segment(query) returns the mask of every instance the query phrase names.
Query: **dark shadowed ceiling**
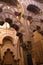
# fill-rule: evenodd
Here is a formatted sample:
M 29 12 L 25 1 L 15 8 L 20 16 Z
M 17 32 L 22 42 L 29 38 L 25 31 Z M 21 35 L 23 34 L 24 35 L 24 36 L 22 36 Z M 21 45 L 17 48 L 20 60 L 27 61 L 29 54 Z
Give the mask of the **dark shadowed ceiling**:
M 10 5 L 15 5 L 19 2 L 16 0 L 0 0 L 0 2 L 4 2 Z
M 43 3 L 43 0 L 34 0 L 41 3 Z
M 38 7 L 32 4 L 31 4 L 27 6 L 27 10 L 32 12 L 36 14 L 38 14 L 40 10 Z

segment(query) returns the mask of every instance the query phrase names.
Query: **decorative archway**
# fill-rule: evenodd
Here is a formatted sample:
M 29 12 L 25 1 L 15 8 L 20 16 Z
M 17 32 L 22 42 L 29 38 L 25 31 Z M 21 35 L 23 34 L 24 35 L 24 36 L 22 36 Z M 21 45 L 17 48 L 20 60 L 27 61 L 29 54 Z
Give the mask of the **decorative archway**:
M 4 37 L 2 46 L 1 51 L 1 55 L 2 53 L 1 57 L 3 57 L 4 53 L 5 52 L 6 52 L 8 48 L 14 53 L 14 48 L 13 39 L 9 36 L 5 36 L 7 37 Z
M 3 46 L 5 42 L 6 43 L 8 40 L 11 44 L 12 43 L 13 46 L 13 40 L 10 36 L 6 36 L 5 38 L 4 36 L 3 42 Z
M 9 48 L 8 48 L 6 52 L 4 52 L 3 60 L 2 65 L 17 65 L 15 61 L 14 62 L 14 57 L 13 52 L 11 52 Z

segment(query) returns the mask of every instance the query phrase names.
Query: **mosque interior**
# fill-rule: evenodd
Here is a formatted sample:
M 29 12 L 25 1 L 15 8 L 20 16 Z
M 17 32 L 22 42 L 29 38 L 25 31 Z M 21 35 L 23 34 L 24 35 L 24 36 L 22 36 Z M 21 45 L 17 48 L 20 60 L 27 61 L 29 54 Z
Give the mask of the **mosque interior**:
M 0 0 L 0 65 L 43 65 L 43 0 Z

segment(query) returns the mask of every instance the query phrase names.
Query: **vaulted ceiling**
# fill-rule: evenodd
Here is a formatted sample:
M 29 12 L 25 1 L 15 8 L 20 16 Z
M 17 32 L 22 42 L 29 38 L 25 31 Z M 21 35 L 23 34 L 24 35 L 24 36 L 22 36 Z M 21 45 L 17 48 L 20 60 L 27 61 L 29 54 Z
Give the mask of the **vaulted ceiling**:
M 34 0 L 41 3 L 43 3 L 43 0 Z
M 19 2 L 16 0 L 0 0 L 0 2 L 4 2 L 10 5 L 15 5 Z
M 39 4 L 38 3 L 36 4 L 36 1 L 35 0 L 30 0 L 30 2 L 29 2 L 29 0 L 26 1 L 26 0 L 20 0 L 21 3 L 20 4 L 23 4 L 23 8 L 24 8 L 24 14 L 22 15 L 25 18 L 27 17 L 27 20 L 31 21 L 30 27 L 31 27 L 31 31 L 33 31 L 36 30 L 36 26 L 40 26 L 43 29 L 43 25 L 39 25 L 43 23 L 40 23 L 40 20 L 41 20 L 41 22 L 43 22 L 43 17 L 42 14 L 40 12 L 41 11 L 41 8 L 43 10 L 42 5 Z M 4 2 L 10 5 L 13 5 L 14 6 L 14 5 L 17 5 L 18 2 L 17 0 L 0 0 L 0 2 Z M 10 8 L 10 10 L 8 9 L 11 12 L 11 10 L 15 11 L 15 13 L 13 12 L 13 14 L 15 14 L 16 16 L 20 16 L 21 15 L 21 13 L 19 13 L 18 12 L 14 10 L 14 7 L 12 7 L 12 9 Z M 2 17 L 5 14 L 5 18 L 7 18 L 7 16 L 10 18 L 11 17 L 11 14 L 10 15 L 8 13 L 5 13 L 6 12 L 6 10 L 3 10 L 5 12 L 2 14 Z M 15 29 L 18 30 L 19 28 L 16 25 L 14 26 L 13 24 L 12 27 L 15 28 Z M 2 21 L 0 22 L 1 25 L 3 25 L 4 22 Z M 13 20 L 15 16 L 13 17 L 13 15 L 12 15 L 12 19 L 14 22 L 15 20 Z M 0 14 L 2 12 L 2 9 L 0 8 Z M 28 4 L 26 4 L 26 8 L 24 3 L 28 3 Z M 7 19 L 8 22 L 11 24 L 10 22 L 11 20 L 10 21 Z M 16 26 L 18 29 L 16 29 Z M 27 12 L 29 13 L 27 14 Z M 2 24 L 1 22 L 3 22 Z M 27 11 L 25 12 L 25 11 Z M 33 12 L 31 13 L 31 12 Z M 27 15 L 25 16 L 25 15 Z M 22 1 L 22 2 L 21 1 Z M 35 2 L 34 2 L 35 1 Z M 31 3 L 30 3 L 31 2 Z M 38 5 L 37 5 L 38 4 Z M 4 8 L 3 8 L 4 9 Z

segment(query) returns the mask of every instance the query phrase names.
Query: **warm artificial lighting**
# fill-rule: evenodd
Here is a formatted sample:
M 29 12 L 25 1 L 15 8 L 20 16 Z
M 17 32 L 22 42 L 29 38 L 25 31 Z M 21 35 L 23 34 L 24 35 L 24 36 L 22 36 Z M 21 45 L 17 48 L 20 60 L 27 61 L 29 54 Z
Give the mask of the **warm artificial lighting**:
M 20 0 L 18 0 L 18 1 L 19 1 Z
M 3 26 L 3 28 L 10 28 L 10 27 L 9 23 L 5 22 Z
M 5 22 L 3 26 L 0 25 L 0 28 L 10 28 L 10 27 L 9 23 Z
M 7 6 L 8 9 L 11 7 Z
M 6 5 L 6 6 L 3 7 L 3 9 L 10 9 L 10 7 Z
M 16 16 L 17 19 L 20 17 Z

